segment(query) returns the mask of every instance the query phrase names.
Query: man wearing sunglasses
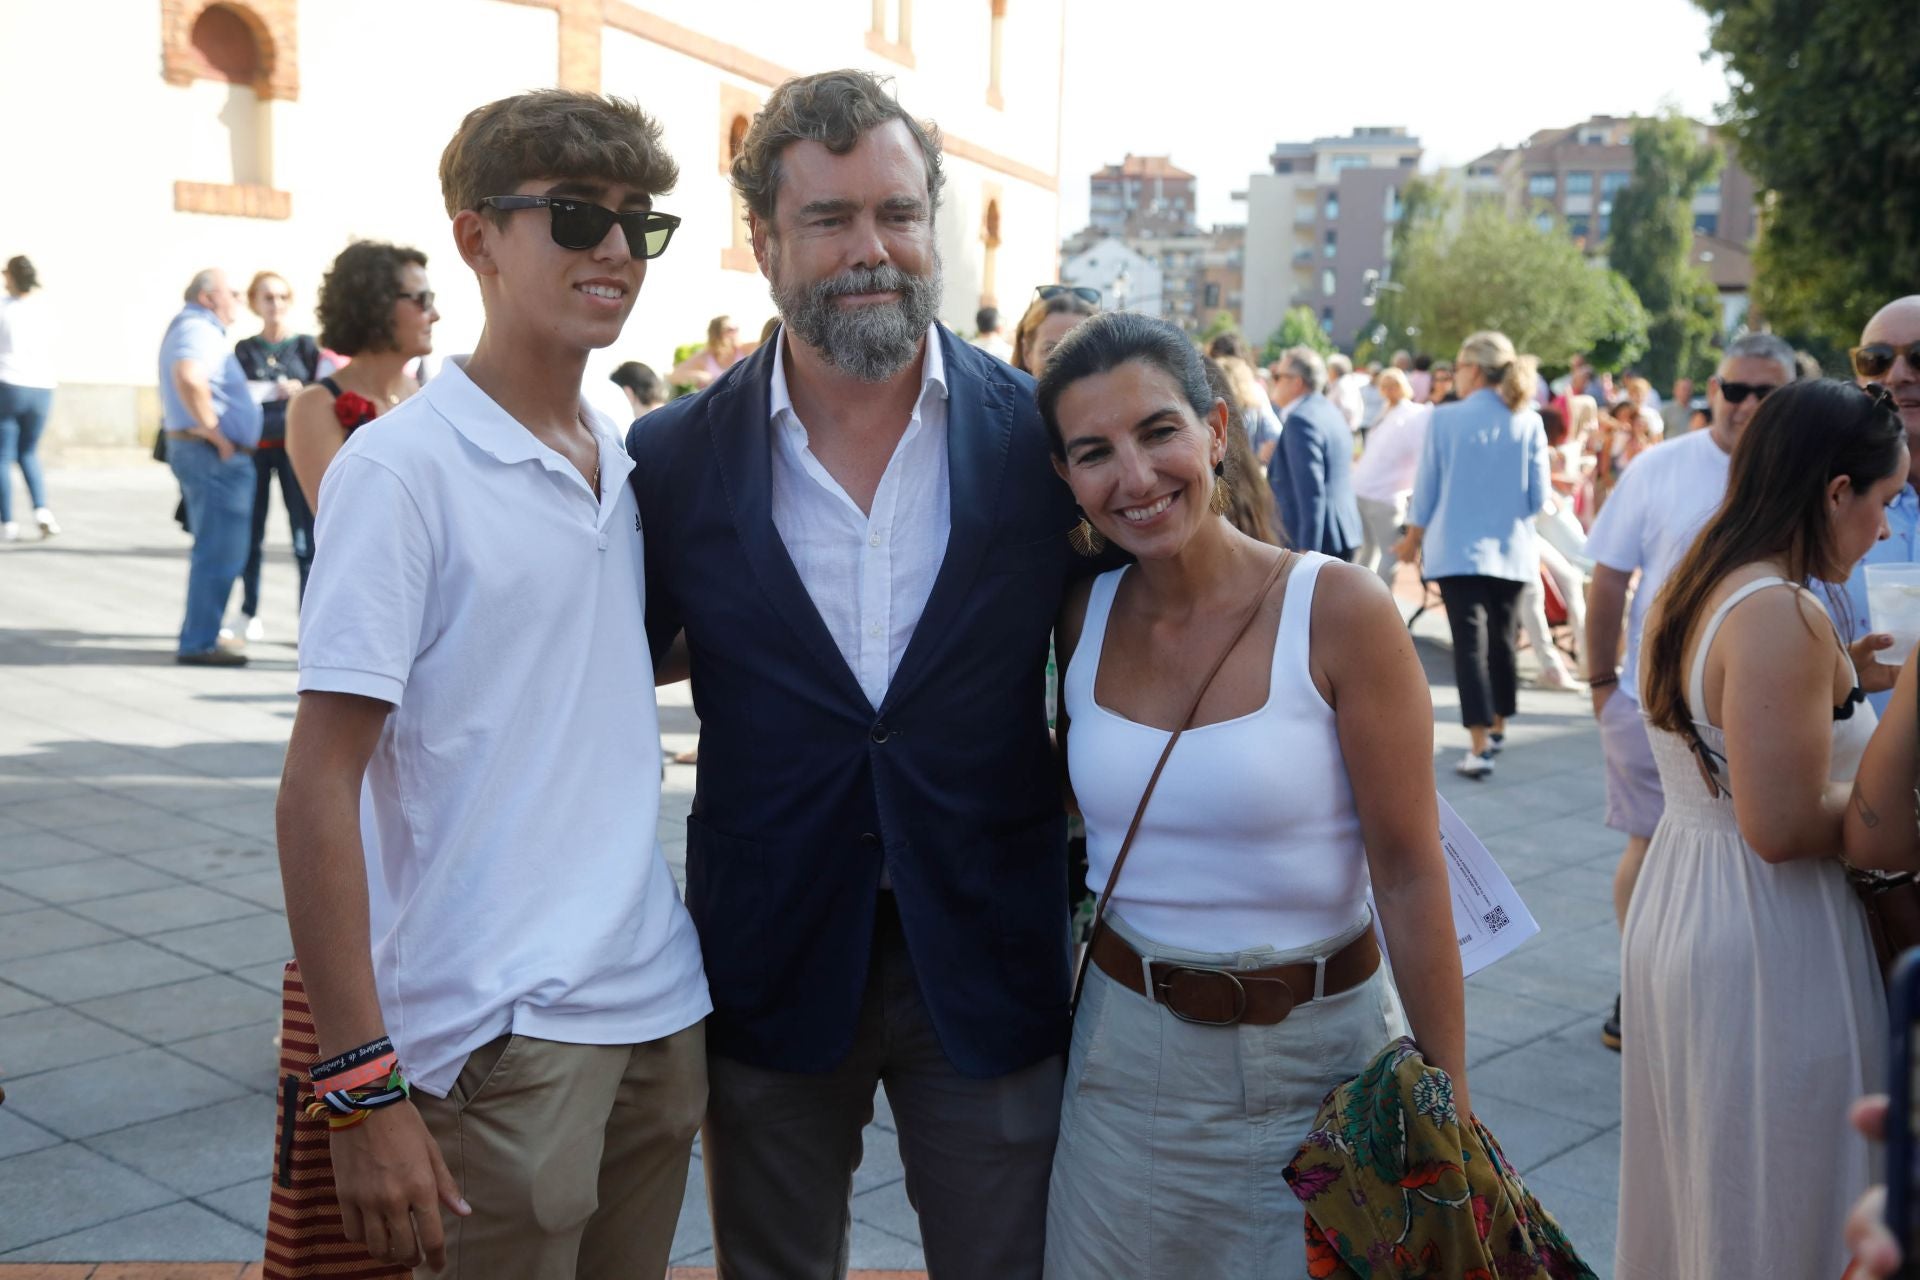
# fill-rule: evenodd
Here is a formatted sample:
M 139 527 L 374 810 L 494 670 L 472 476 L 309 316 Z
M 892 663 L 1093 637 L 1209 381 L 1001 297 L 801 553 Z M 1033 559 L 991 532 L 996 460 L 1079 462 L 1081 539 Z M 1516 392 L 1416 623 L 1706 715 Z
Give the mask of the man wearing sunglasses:
M 1920 295 L 1912 295 L 1889 302 L 1870 318 L 1862 334 L 1861 344 L 1849 353 L 1856 382 L 1863 387 L 1876 384 L 1887 389 L 1904 424 L 1911 452 L 1920 450 Z M 1886 512 L 1891 536 L 1875 543 L 1848 579 L 1845 587 L 1856 652 L 1864 647 L 1868 653 L 1892 646 L 1892 636 L 1871 633 L 1871 618 L 1866 587 L 1866 567 L 1871 564 L 1914 563 L 1920 559 L 1920 458 L 1911 463 L 1909 482 Z M 1869 697 L 1879 715 L 1884 715 L 1891 696 L 1889 688 L 1874 692 L 1869 684 Z M 1862 675 L 1886 675 L 1899 667 L 1875 661 Z
M 1733 449 L 1766 396 L 1797 377 L 1794 349 L 1775 335 L 1762 333 L 1744 336 L 1728 346 L 1710 384 L 1711 422 L 1708 430 L 1691 432 L 1641 454 L 1623 473 L 1589 534 L 1587 552 L 1596 562 L 1587 607 L 1587 667 L 1606 770 L 1606 824 L 1628 840 L 1613 882 L 1616 917 L 1621 925 L 1651 837 L 1664 809 L 1664 797 L 1640 707 L 1638 663 L 1646 613 L 1663 583 L 1725 495 Z M 1602 1027 L 1602 1043 L 1618 1051 L 1621 1034 L 1618 1001 Z M 1624 617 L 1627 659 L 1619 664 Z
M 1068 1023 L 1065 820 L 1045 722 L 1045 666 L 1052 619 L 1077 565 L 1065 536 L 1075 522 L 1070 494 L 1054 478 L 1029 376 L 977 350 L 936 322 L 941 286 L 934 223 L 942 179 L 939 144 L 872 75 L 847 70 L 784 83 L 755 118 L 731 173 L 748 209 L 755 253 L 784 321 L 780 332 L 702 393 L 656 411 L 628 435 L 646 538 L 648 624 L 657 660 L 684 634 L 701 728 L 697 791 L 687 835 L 688 905 L 700 930 L 715 1009 L 709 1024 L 709 1109 L 702 1137 L 718 1272 L 726 1280 L 823 1280 L 845 1272 L 853 1179 L 878 1086 L 886 1088 L 930 1273 L 954 1280 L 1038 1280 Z
M 319 491 L 316 564 L 302 613 L 300 703 L 279 803 L 279 834 L 291 927 L 322 1057 L 381 1058 L 390 1040 L 412 1097 L 339 1115 L 330 1140 L 344 1232 L 376 1258 L 486 1280 L 558 1275 L 617 1278 L 664 1273 L 706 1090 L 703 1019 L 709 1008 L 697 939 L 656 839 L 660 735 L 645 629 L 642 532 L 619 431 L 581 398 L 588 352 L 614 343 L 676 221 L 651 207 L 678 176 L 652 119 L 620 100 L 551 89 L 494 102 L 470 113 L 442 156 L 440 177 L 457 249 L 478 278 L 486 322 L 472 356 L 449 362 L 424 390 L 349 436 Z

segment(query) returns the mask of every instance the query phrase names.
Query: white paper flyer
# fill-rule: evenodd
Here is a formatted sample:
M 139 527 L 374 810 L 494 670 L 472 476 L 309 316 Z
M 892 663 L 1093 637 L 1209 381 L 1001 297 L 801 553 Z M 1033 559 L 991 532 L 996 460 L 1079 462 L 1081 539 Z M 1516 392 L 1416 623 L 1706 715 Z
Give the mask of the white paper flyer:
M 1514 887 L 1481 840 L 1467 826 L 1443 796 L 1437 798 L 1442 848 L 1447 860 L 1457 941 L 1460 947 L 1464 975 L 1469 976 L 1503 958 L 1539 932 L 1539 927 Z M 1375 909 L 1375 927 L 1384 953 L 1387 944 Z

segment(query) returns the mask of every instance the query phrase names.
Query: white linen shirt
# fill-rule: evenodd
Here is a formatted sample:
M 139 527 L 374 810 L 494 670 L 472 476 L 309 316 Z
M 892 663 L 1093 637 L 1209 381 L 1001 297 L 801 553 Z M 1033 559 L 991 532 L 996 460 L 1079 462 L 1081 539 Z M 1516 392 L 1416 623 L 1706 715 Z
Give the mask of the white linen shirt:
M 644 618 L 644 550 L 629 458 L 610 422 L 582 402 L 581 415 L 600 444 L 601 494 L 597 499 L 576 469 L 507 414 L 450 361 L 421 392 L 351 435 L 325 474 L 318 506 L 317 553 L 301 616 L 299 690 L 355 694 L 392 704 L 366 775 L 362 803 L 376 985 L 387 1029 L 415 1086 L 444 1097 L 471 1051 L 507 1032 L 576 1044 L 639 1044 L 693 1025 L 711 1010 L 696 933 L 657 842 L 660 766 L 657 709 Z
M 922 385 L 911 418 L 884 471 L 869 512 L 863 512 L 811 451 L 809 434 L 793 406 L 784 370 L 784 329 L 777 336 L 771 380 L 771 517 L 809 596 L 870 704 L 878 710 L 923 612 L 946 551 L 951 525 L 947 423 L 948 393 L 938 327 L 931 325 L 925 342 Z

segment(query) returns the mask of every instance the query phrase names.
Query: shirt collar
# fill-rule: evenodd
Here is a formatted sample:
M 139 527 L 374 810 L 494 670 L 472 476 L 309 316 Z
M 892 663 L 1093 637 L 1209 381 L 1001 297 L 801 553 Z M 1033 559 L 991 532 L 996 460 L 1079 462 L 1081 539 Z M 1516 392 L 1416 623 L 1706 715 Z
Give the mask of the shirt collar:
M 925 401 L 930 387 L 940 399 L 945 399 L 949 392 L 938 325 L 930 323 L 924 345 L 923 376 L 916 408 Z M 771 340 L 774 344 L 770 394 L 770 419 L 777 424 L 787 415 L 798 421 L 792 402 L 784 367 L 784 343 L 785 327 L 783 324 Z
M 540 440 L 474 383 L 464 370 L 468 355 L 450 357 L 418 395 L 473 446 L 506 465 L 537 460 L 549 470 L 573 473 L 572 464 Z M 581 418 L 589 427 L 599 445 L 603 490 L 624 481 L 634 467 L 611 421 L 582 396 L 578 403 Z
M 224 334 L 228 327 L 221 322 L 216 313 L 209 308 L 199 303 L 187 303 L 183 313 L 200 317 L 213 324 Z

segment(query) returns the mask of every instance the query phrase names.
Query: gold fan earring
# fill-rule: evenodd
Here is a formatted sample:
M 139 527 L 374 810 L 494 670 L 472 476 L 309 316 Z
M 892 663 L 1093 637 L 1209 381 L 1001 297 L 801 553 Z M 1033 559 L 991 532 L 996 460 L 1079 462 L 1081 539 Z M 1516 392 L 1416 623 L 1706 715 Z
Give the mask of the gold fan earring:
M 1217 515 L 1226 516 L 1231 508 L 1231 499 L 1227 479 L 1227 464 L 1224 458 L 1214 466 L 1212 490 L 1209 505 L 1211 511 Z
M 1067 536 L 1071 548 L 1079 555 L 1090 558 L 1100 555 L 1106 547 L 1106 539 L 1091 524 L 1082 513 L 1081 521 L 1069 531 Z

